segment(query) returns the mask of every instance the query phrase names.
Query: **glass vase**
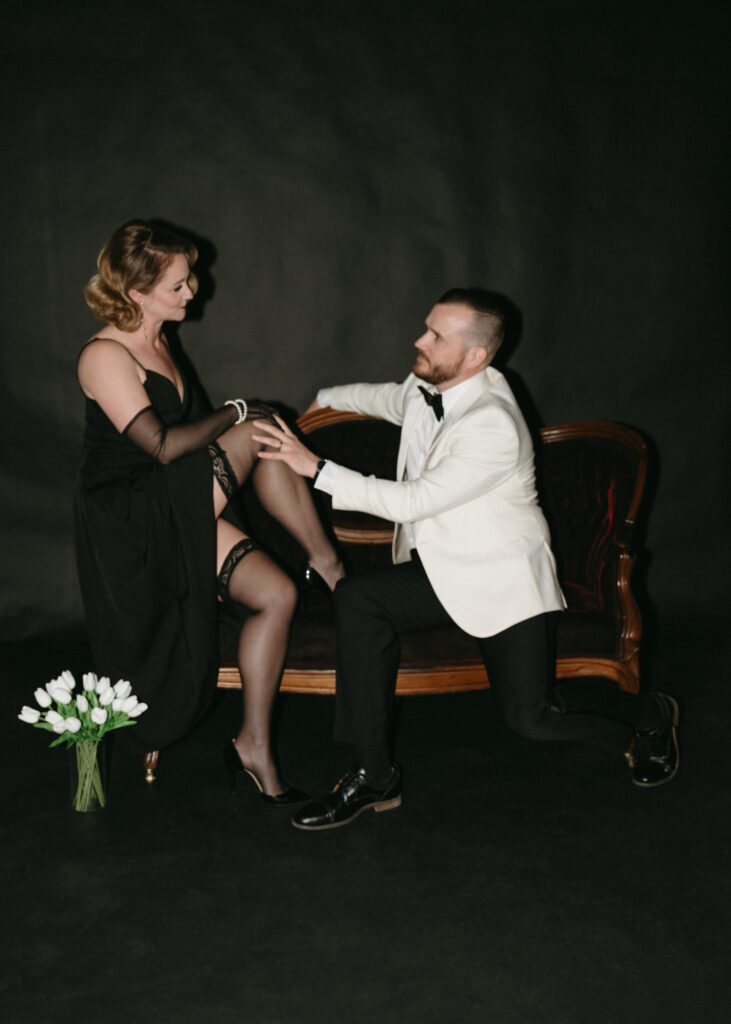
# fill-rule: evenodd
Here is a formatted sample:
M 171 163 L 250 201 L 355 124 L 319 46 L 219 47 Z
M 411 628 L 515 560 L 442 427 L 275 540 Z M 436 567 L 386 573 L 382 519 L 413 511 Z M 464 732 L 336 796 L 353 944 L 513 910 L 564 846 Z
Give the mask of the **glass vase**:
M 72 807 L 77 812 L 92 812 L 102 809 L 106 802 L 106 748 L 104 742 L 88 740 L 75 742 L 69 750 L 70 770 L 70 787 Z

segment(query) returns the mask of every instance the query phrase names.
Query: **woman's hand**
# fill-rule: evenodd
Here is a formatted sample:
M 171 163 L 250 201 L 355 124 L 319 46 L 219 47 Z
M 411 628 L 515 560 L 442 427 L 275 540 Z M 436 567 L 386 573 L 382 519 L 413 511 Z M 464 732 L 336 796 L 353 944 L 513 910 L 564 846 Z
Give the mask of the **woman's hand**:
M 254 425 L 261 433 L 253 435 L 253 439 L 266 444 L 268 448 L 257 453 L 259 458 L 266 460 L 283 461 L 295 472 L 301 476 L 314 478 L 319 459 L 298 439 L 287 425 L 278 415 L 274 414 L 278 427 L 268 421 L 258 419 L 254 421 Z

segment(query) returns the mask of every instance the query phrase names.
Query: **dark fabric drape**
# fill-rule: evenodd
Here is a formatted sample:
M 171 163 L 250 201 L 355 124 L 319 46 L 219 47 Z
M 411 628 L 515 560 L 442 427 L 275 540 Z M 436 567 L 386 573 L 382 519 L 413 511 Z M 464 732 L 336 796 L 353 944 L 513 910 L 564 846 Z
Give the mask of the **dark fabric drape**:
M 165 1 L 131 8 L 70 2 L 62 9 L 30 0 L 3 31 L 3 244 L 1 373 L 3 550 L 2 639 L 17 639 L 81 618 L 72 544 L 71 498 L 79 457 L 84 405 L 73 374 L 77 352 L 97 327 L 80 294 L 101 245 L 117 225 L 132 216 L 157 216 L 193 236 L 199 247 L 201 290 L 179 335 L 216 405 L 237 394 L 278 400 L 301 412 L 318 386 L 345 381 L 399 379 L 411 368 L 411 345 L 432 302 L 447 286 L 481 284 L 508 294 L 522 313 L 522 332 L 506 367 L 533 424 L 600 418 L 626 421 L 648 436 L 654 456 L 646 557 L 639 563 L 647 628 L 723 616 L 728 589 L 726 396 L 728 379 L 725 244 L 727 74 L 720 27 L 673 6 L 452 2 L 344 2 L 289 0 L 183 5 Z

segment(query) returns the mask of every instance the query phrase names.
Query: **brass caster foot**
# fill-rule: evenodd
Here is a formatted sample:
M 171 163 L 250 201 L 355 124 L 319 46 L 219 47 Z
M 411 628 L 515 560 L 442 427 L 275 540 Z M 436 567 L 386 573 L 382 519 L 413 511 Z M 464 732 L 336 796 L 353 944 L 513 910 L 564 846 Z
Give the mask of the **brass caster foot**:
M 145 780 L 148 784 L 152 784 L 155 780 L 156 777 L 155 772 L 157 767 L 159 756 L 159 750 L 153 750 L 142 756 L 142 765 L 145 771 Z

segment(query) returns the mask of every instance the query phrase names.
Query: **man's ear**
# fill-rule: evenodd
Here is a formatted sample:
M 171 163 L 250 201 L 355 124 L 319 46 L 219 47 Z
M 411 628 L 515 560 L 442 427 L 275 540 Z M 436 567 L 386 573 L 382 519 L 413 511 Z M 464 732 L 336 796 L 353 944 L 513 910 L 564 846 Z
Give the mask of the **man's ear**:
M 486 348 L 481 345 L 476 345 L 467 350 L 467 364 L 470 369 L 476 369 L 482 365 L 487 363 L 488 359 L 488 353 Z

